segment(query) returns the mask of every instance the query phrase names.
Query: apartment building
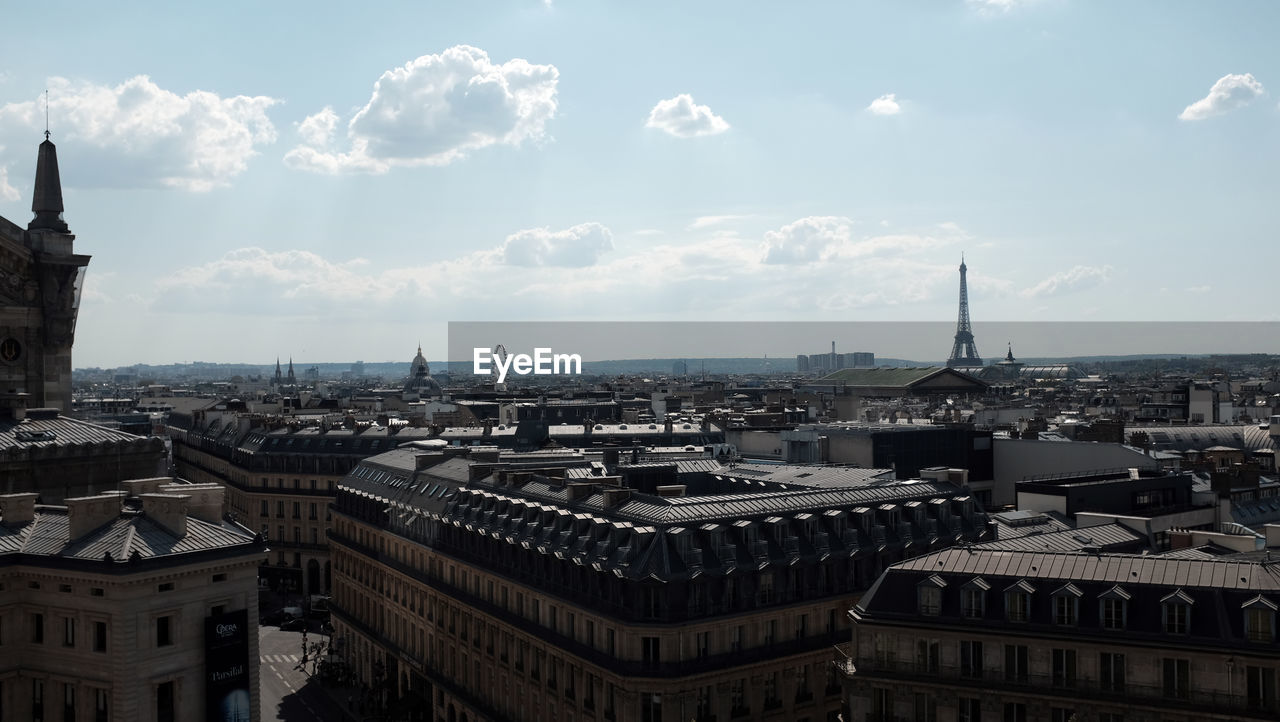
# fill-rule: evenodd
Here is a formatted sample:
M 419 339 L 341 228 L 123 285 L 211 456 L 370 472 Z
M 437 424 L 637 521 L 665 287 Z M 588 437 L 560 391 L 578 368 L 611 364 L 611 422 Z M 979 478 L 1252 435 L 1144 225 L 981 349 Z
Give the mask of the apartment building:
M 993 550 L 965 547 L 928 554 L 890 567 L 850 611 L 853 638 L 836 663 L 845 679 L 849 719 L 876 722 L 907 720 L 958 722 L 1049 720 L 1056 722 L 1187 722 L 1205 720 L 1275 720 L 1280 713 L 1276 687 L 1280 651 L 1275 642 L 1276 612 L 1280 602 L 1280 567 L 1269 561 L 1187 559 L 1145 555 Z
M 259 720 L 256 569 L 266 550 L 247 530 L 221 521 L 221 488 L 171 484 L 155 479 L 125 482 L 126 490 L 66 500 L 66 506 L 36 505 L 34 493 L 0 495 L 0 721 L 31 720 L 171 722 L 184 719 Z
M 379 690 L 393 719 L 657 721 L 662 720 L 835 720 L 840 704 L 840 682 L 830 662 L 832 645 L 847 635 L 846 609 L 887 565 L 919 553 L 988 536 L 986 517 L 960 487 L 943 482 L 900 482 L 875 474 L 848 474 L 844 484 L 812 466 L 812 486 L 802 474 L 788 473 L 788 483 L 721 476 L 713 459 L 673 463 L 671 478 L 656 477 L 654 464 L 638 464 L 637 475 L 625 464 L 542 465 L 470 458 L 465 449 L 400 449 L 367 458 L 338 487 L 330 538 L 334 564 L 334 644 L 362 680 Z

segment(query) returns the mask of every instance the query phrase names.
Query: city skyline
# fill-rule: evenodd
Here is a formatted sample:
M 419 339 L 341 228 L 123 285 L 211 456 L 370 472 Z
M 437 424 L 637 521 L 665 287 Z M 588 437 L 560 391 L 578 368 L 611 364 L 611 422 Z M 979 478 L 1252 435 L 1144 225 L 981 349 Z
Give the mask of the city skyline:
M 63 5 L 14 8 L 11 50 L 0 68 L 0 215 L 25 224 L 48 93 L 50 129 L 59 148 L 67 219 L 81 253 L 91 254 L 74 358 L 76 368 L 185 361 L 240 362 L 289 354 L 312 361 L 405 359 L 420 339 L 429 358 L 443 357 L 448 320 L 954 321 L 959 254 L 966 252 L 975 333 L 993 321 L 1275 321 L 1264 278 L 1239 280 L 1236 269 L 1273 265 L 1274 194 L 1280 57 L 1264 37 L 1280 9 L 1261 2 L 1212 6 L 1031 1 L 941 2 L 925 6 L 814 4 L 780 13 L 767 5 L 732 5 L 736 31 L 722 24 L 729 4 L 628 6 L 530 0 L 473 8 L 389 6 L 371 23 L 323 8 L 300 20 L 288 7 L 250 7 L 117 9 Z M 41 27 L 58 25 L 56 54 Z

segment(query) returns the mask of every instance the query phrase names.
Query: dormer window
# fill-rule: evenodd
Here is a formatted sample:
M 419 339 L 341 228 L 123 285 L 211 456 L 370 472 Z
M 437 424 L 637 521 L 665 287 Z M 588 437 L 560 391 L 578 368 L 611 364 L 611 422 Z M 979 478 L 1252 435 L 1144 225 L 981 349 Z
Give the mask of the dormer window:
M 920 614 L 930 616 L 939 616 L 941 609 L 941 602 L 942 590 L 946 585 L 946 581 L 936 574 L 917 584 L 917 592 L 918 610 Z
M 1246 638 L 1251 642 L 1271 643 L 1275 641 L 1275 619 L 1277 608 L 1277 604 L 1259 594 L 1241 606 L 1245 614 L 1245 630 Z
M 1179 589 L 1161 599 L 1164 631 L 1169 634 L 1186 635 L 1189 630 L 1190 613 L 1194 600 L 1182 590 Z
M 1055 625 L 1074 626 L 1078 623 L 1079 615 L 1079 601 L 1083 594 L 1074 584 L 1069 583 L 1054 592 L 1052 596 Z
M 982 619 L 985 615 L 985 605 L 986 593 L 991 587 L 980 577 L 972 580 L 964 585 L 961 590 L 962 612 L 963 617 L 967 619 Z
M 1021 580 L 1005 590 L 1005 605 L 1006 619 L 1011 622 L 1028 622 L 1030 614 L 1030 602 L 1031 596 L 1034 592 L 1034 587 L 1025 580 Z
M 1127 625 L 1127 606 L 1131 595 L 1118 586 L 1114 586 L 1099 596 L 1101 625 L 1105 630 L 1124 630 Z

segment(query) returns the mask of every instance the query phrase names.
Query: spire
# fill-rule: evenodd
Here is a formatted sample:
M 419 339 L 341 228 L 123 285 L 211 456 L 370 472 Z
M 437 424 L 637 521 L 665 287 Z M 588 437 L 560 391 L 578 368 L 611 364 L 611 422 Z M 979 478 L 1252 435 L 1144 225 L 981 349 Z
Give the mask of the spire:
M 49 131 L 45 130 L 46 138 L 39 146 L 39 150 L 31 208 L 35 216 L 28 226 L 28 230 L 50 230 L 61 233 L 69 233 L 69 228 L 61 216 L 64 210 L 56 152 L 56 146 L 48 139 Z
M 1011 346 L 1011 342 L 1009 342 L 1008 348 L 1008 352 L 1006 358 L 1006 360 L 1011 362 L 1015 360 L 1015 359 L 1012 353 Z

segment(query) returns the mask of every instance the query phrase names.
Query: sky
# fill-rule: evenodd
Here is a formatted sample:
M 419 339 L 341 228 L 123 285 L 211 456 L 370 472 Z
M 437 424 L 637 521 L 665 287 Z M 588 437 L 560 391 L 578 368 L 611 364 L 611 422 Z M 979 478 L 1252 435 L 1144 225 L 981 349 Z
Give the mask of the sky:
M 428 358 L 443 358 L 449 321 L 955 321 L 961 254 L 967 263 L 971 316 L 983 321 L 1274 321 L 1280 155 L 1280 2 L 933 0 L 926 2 L 819 2 L 532 0 L 378 3 L 229 2 L 217 3 L 20 3 L 6 9 L 6 41 L 0 49 L 0 215 L 25 225 L 47 98 L 75 251 L 91 255 L 73 353 L 76 368 L 140 363 L 409 361 L 420 342 Z M 813 349 L 779 349 L 760 339 L 761 356 L 823 351 L 829 340 L 814 338 Z M 980 352 L 1002 356 L 1004 342 L 979 339 Z M 939 359 L 950 350 L 950 336 L 937 339 Z

